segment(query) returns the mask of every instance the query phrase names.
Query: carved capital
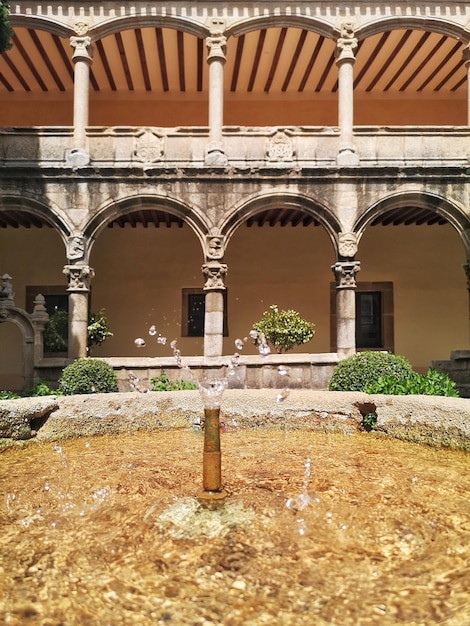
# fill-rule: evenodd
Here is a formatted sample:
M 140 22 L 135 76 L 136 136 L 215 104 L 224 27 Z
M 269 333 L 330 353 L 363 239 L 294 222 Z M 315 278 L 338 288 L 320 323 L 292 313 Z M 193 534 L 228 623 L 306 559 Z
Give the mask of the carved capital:
M 90 288 L 90 282 L 94 275 L 94 270 L 87 265 L 66 265 L 63 270 L 63 273 L 67 276 L 68 282 L 67 291 L 74 292 L 88 292 Z
M 225 249 L 225 238 L 219 234 L 214 236 L 206 236 L 206 257 L 209 261 L 214 260 L 219 260 L 224 257 Z
M 341 257 L 350 258 L 354 257 L 357 253 L 358 248 L 357 241 L 357 236 L 354 232 L 339 233 L 338 249 Z
M 350 60 L 355 60 L 354 50 L 358 45 L 358 39 L 354 36 L 355 32 L 355 25 L 349 22 L 341 24 L 341 34 L 337 41 L 336 54 L 337 61 Z
M 335 275 L 336 287 L 338 289 L 356 289 L 356 284 L 355 275 L 360 269 L 360 261 L 353 261 L 351 262 L 338 262 L 331 267 Z
M 225 290 L 224 279 L 227 272 L 227 264 L 222 264 L 214 261 L 203 265 L 202 267 L 202 271 L 206 281 L 204 286 L 204 290 Z
M 206 45 L 209 51 L 207 59 L 209 63 L 212 61 L 217 59 L 224 62 L 226 58 L 225 54 L 226 48 L 226 37 L 222 35 L 212 37 L 212 36 L 206 38 Z
M 67 245 L 67 258 L 72 261 L 79 261 L 84 260 L 85 256 L 86 246 L 86 239 L 82 236 L 72 236 L 68 238 Z
M 91 63 L 93 54 L 93 49 L 91 45 L 91 38 L 88 36 L 78 37 L 72 36 L 70 39 L 70 44 L 74 51 L 72 57 L 74 63 L 78 61 L 86 61 Z

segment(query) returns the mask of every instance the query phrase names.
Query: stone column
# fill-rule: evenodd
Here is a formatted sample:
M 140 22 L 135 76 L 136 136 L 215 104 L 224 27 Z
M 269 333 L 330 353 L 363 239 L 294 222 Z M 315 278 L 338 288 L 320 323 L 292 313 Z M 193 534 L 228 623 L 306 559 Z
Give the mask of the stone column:
M 224 238 L 221 236 L 208 236 L 206 243 L 206 257 L 207 261 L 202 267 L 202 271 L 206 281 L 204 287 L 206 293 L 205 306 L 204 356 L 211 357 L 221 356 L 223 352 L 224 307 L 224 292 L 226 288 L 224 282 L 225 276 L 227 273 L 227 265 L 220 262 L 224 255 Z
M 73 359 L 81 358 L 87 356 L 88 324 L 88 309 L 90 282 L 94 275 L 94 270 L 87 265 L 66 265 L 63 271 L 68 277 L 69 324 L 68 343 L 68 358 Z
M 209 68 L 208 120 L 209 126 L 209 142 L 207 148 L 205 161 L 206 165 L 226 166 L 227 162 L 227 158 L 224 153 L 222 139 L 223 114 L 224 96 L 224 72 L 226 41 L 226 37 L 222 35 L 206 37 L 206 44 L 209 51 L 207 61 Z
M 357 165 L 359 162 L 359 158 L 355 151 L 353 143 L 353 68 L 355 61 L 354 50 L 357 46 L 357 40 L 354 36 L 354 27 L 351 23 L 342 24 L 341 31 L 341 37 L 337 40 L 336 57 L 336 64 L 338 68 L 338 124 L 340 128 L 340 139 L 339 152 L 337 158 L 338 165 Z
M 345 262 L 338 262 L 331 267 L 335 275 L 336 287 L 337 344 L 337 353 L 343 357 L 353 354 L 356 350 L 355 329 L 355 296 L 356 284 L 355 275 L 360 269 L 360 263 L 357 261 L 347 261 Z
M 463 56 L 465 64 L 467 71 L 467 125 L 470 126 L 470 44 L 464 48 L 463 52 Z
M 74 148 L 67 153 L 67 161 L 74 165 L 87 165 L 90 159 L 87 151 L 86 132 L 86 128 L 89 123 L 89 75 L 93 52 L 91 44 L 91 39 L 88 35 L 81 37 L 71 37 L 70 44 L 74 49 L 72 60 L 74 64 L 74 91 L 73 114 L 74 138 Z

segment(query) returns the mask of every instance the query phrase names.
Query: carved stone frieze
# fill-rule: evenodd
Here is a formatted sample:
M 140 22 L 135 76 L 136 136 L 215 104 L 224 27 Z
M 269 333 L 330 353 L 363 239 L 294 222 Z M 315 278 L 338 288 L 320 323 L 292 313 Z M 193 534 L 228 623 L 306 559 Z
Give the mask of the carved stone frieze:
M 335 276 L 336 286 L 337 289 L 352 289 L 356 288 L 356 282 L 355 277 L 360 268 L 360 261 L 354 261 L 350 262 L 338 262 L 331 267 Z
M 352 232 L 348 232 L 344 233 L 340 233 L 339 236 L 338 249 L 341 257 L 350 258 L 354 257 L 357 253 L 358 248 L 357 241 L 357 235 Z
M 290 162 L 294 159 L 295 152 L 292 140 L 284 131 L 277 131 L 275 135 L 267 139 L 266 146 L 266 155 L 269 161 L 284 162 Z
M 164 158 L 165 149 L 164 138 L 163 136 L 150 129 L 147 129 L 143 132 L 135 137 L 134 148 L 133 154 L 136 160 L 145 163 L 152 163 L 160 161 Z
M 204 290 L 225 290 L 224 280 L 227 273 L 227 265 L 214 261 L 203 265 L 202 268 L 203 275 L 205 276 L 206 280 L 204 287 Z
M 206 241 L 206 256 L 208 260 L 219 260 L 223 258 L 225 250 L 225 242 L 223 236 L 207 236 Z
M 63 273 L 67 276 L 68 282 L 67 291 L 76 292 L 88 292 L 90 288 L 90 282 L 94 275 L 94 270 L 87 265 L 66 265 L 63 270 Z
M 67 244 L 67 256 L 69 260 L 76 261 L 83 260 L 85 256 L 86 245 L 86 241 L 84 237 L 80 236 L 73 236 L 69 238 Z

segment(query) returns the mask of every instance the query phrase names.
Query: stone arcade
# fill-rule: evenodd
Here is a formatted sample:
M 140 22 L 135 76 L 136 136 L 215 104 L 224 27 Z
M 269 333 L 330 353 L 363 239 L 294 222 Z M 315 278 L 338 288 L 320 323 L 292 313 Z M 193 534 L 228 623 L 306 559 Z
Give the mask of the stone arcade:
M 149 342 L 145 352 L 136 353 L 132 340 L 154 323 L 162 334 L 179 337 L 182 351 L 196 365 L 217 363 L 272 303 L 297 310 L 316 323 L 315 354 L 292 354 L 292 385 L 324 388 L 334 362 L 360 348 L 390 349 L 409 358 L 417 369 L 425 370 L 435 360 L 440 367 L 453 349 L 455 377 L 464 391 L 467 379 L 469 241 L 470 104 L 468 78 L 470 63 L 470 6 L 465 2 L 427 2 L 424 6 L 401 2 L 139 2 L 41 2 L 19 0 L 10 4 L 14 44 L 0 59 L 0 273 L 11 277 L 16 299 L 2 298 L 0 304 L 0 323 L 0 388 L 23 388 L 34 379 L 53 377 L 67 360 L 87 355 L 87 311 L 105 308 L 114 336 L 95 352 L 118 368 L 137 367 L 145 379 L 172 365 L 168 353 Z M 68 356 L 44 358 L 40 347 L 33 353 L 23 346 L 35 341 L 31 319 L 39 308 L 67 307 L 69 314 Z M 275 385 L 267 364 L 248 350 L 236 384 L 252 386 Z

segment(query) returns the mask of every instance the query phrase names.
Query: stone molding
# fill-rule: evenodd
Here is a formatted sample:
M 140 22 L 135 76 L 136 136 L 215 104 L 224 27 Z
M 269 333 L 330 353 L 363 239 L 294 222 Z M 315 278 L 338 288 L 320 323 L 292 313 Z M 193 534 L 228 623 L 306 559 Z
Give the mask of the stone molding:
M 94 270 L 87 265 L 66 265 L 63 270 L 63 273 L 67 276 L 68 282 L 67 292 L 89 292 L 91 280 L 94 275 Z

